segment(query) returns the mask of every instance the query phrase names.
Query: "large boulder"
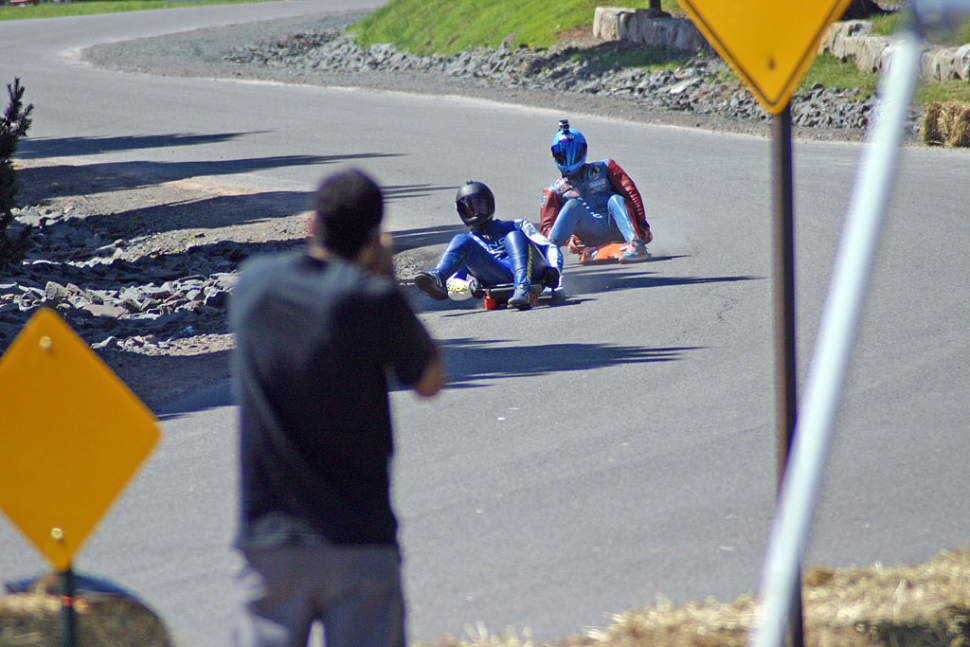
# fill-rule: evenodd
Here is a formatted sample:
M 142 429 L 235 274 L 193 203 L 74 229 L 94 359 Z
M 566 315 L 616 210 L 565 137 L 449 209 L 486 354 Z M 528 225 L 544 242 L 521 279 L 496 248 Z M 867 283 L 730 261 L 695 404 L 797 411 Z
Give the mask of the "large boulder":
M 625 41 L 642 44 L 647 47 L 671 49 L 694 53 L 701 51 L 713 53 L 713 50 L 691 21 L 683 18 L 657 17 L 651 9 L 633 9 L 614 7 L 597 7 L 594 13 L 593 36 L 604 41 Z
M 627 40 L 633 40 L 636 36 L 636 10 L 632 9 L 616 7 L 597 7 L 594 12 L 593 37 L 604 41 Z
M 859 20 L 840 21 L 833 24 L 826 33 L 820 45 L 820 51 L 827 51 L 842 62 L 854 58 L 866 35 L 872 30 L 872 23 Z

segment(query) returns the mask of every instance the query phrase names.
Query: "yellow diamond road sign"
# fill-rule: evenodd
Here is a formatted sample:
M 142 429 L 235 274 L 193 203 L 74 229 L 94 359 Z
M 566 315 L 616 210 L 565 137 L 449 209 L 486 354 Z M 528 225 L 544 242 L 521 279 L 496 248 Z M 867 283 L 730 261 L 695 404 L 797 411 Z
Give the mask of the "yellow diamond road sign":
M 777 0 L 678 0 L 679 4 L 716 51 L 734 70 L 768 112 L 774 115 L 782 112 L 813 61 L 826 29 L 841 17 L 852 0 L 797 0 L 788 2 Z
M 76 552 L 158 441 L 159 433 L 155 417 L 53 310 L 41 309 L 31 318 L 0 360 L 0 508 L 57 571 L 67 570 Z

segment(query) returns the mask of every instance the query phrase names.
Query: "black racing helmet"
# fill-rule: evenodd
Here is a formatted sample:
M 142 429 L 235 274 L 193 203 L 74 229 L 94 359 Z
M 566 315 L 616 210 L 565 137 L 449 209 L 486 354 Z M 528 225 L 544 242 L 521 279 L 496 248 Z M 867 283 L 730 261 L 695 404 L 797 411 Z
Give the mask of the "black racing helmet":
M 456 197 L 456 206 L 458 213 L 465 225 L 471 228 L 481 228 L 494 218 L 495 204 L 493 192 L 483 183 L 475 181 L 467 181 L 458 191 Z

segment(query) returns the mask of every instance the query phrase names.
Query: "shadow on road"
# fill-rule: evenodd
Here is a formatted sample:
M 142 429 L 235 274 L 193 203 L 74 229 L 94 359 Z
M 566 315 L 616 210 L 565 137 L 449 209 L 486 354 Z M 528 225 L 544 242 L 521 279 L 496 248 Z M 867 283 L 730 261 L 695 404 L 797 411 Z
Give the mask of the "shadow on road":
M 658 261 L 675 259 L 680 257 L 654 258 L 650 264 L 589 266 L 565 272 L 564 279 L 569 295 L 589 294 L 618 290 L 704 284 L 759 280 L 765 277 L 749 276 L 688 277 L 680 276 L 661 276 L 656 272 L 646 270 Z
M 184 395 L 160 406 L 156 414 L 158 421 L 163 422 L 178 419 L 186 415 L 211 409 L 235 405 L 231 383 L 228 378 L 221 382 Z
M 249 135 L 261 133 L 257 132 L 248 133 L 241 132 L 202 135 L 179 133 L 163 135 L 123 136 L 115 137 L 74 137 L 52 138 L 28 138 L 19 146 L 18 157 L 25 159 L 39 159 L 53 157 L 80 156 L 119 151 L 201 145 L 226 142 Z
M 704 347 L 675 347 L 653 348 L 599 344 L 552 344 L 529 347 L 526 354 L 521 346 L 496 346 L 507 341 L 466 338 L 440 341 L 448 371 L 447 389 L 486 387 L 488 381 L 497 379 L 527 377 L 567 371 L 582 371 L 618 365 L 678 361 L 689 351 L 700 350 Z M 159 421 L 173 420 L 192 413 L 214 408 L 234 405 L 230 383 L 226 380 L 181 396 L 156 408 Z M 392 391 L 403 390 L 400 385 L 391 385 Z
M 269 191 L 251 194 L 222 196 L 142 207 L 107 215 L 98 215 L 96 222 L 100 231 L 110 233 L 115 238 L 124 238 L 184 229 L 217 229 L 242 225 L 277 218 L 285 218 L 308 210 L 311 196 L 307 192 Z
M 429 195 L 436 192 L 447 191 L 451 191 L 452 187 L 423 184 L 418 184 L 414 185 L 382 185 L 382 191 L 387 202 L 393 202 L 404 199 Z
M 619 346 L 595 343 L 583 344 L 551 344 L 529 347 L 524 354 L 522 346 L 495 346 L 506 342 L 502 340 L 486 340 L 466 338 L 443 341 L 442 346 L 448 370 L 448 388 L 464 388 L 484 386 L 486 381 L 504 378 L 527 377 L 567 371 L 582 371 L 619 365 L 675 361 L 681 359 L 686 352 L 701 349 L 701 347 L 674 347 L 650 348 L 635 346 Z
M 23 168 L 18 171 L 20 181 L 38 191 L 46 191 L 52 194 L 40 197 L 55 197 L 59 194 L 64 195 L 85 194 L 134 189 L 191 178 L 203 178 L 235 174 L 250 173 L 269 169 L 337 164 L 383 157 L 394 157 L 398 154 L 365 153 L 363 154 L 326 156 L 308 155 L 294 155 L 222 160 L 209 160 L 178 162 L 160 162 L 146 161 L 112 162 L 75 165 L 63 164 Z
M 467 233 L 468 228 L 460 224 L 395 231 L 392 235 L 395 246 L 398 252 L 429 246 L 447 244 L 456 234 Z M 436 251 L 439 255 L 443 249 Z

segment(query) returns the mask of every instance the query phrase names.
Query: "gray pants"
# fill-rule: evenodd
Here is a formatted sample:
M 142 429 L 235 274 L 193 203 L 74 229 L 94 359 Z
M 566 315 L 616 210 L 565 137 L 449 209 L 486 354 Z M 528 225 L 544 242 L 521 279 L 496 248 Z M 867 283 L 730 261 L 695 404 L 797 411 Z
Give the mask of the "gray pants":
M 233 629 L 233 644 L 237 647 L 303 647 L 307 644 L 314 621 L 323 623 L 326 647 L 405 647 L 404 606 L 400 574 L 400 555 L 396 546 L 347 546 L 319 544 L 311 546 L 291 545 L 242 552 L 247 562 L 237 579 L 243 602 Z

